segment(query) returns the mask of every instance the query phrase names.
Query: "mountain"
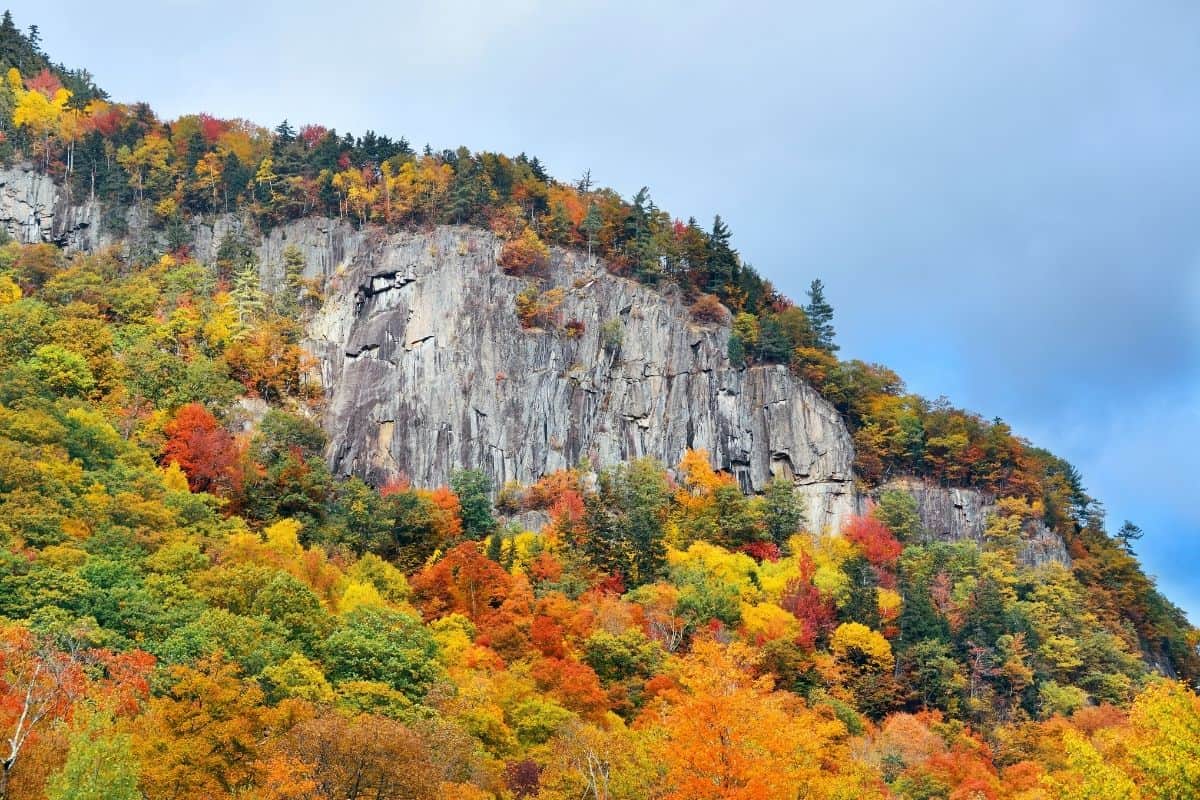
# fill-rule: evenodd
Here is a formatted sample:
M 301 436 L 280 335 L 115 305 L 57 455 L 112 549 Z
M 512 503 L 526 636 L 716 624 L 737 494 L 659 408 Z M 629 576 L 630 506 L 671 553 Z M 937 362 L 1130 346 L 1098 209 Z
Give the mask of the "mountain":
M 708 229 L 672 218 L 650 199 L 553 179 L 536 158 L 457 150 L 416 154 L 404 139 L 195 116 L 163 122 L 147 106 L 111 102 L 86 73 L 57 66 L 6 16 L 0 24 L 0 133 L 0 428 L 0 729 L 9 745 L 0 776 L 0 797 L 500 798 L 1187 797 L 1200 782 L 1199 635 L 1136 564 L 1133 526 L 1112 533 L 1072 465 L 1018 437 L 1004 423 L 910 394 L 888 368 L 838 359 L 832 309 L 818 280 L 799 306 L 744 264 L 719 216 Z

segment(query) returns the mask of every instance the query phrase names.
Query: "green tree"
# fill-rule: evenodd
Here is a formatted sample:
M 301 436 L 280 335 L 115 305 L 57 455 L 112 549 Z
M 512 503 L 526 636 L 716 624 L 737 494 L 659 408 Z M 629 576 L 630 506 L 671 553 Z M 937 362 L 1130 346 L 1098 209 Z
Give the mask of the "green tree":
M 491 492 L 493 487 L 491 479 L 482 470 L 468 469 L 453 473 L 450 480 L 451 487 L 459 498 L 464 533 L 471 539 L 481 540 L 495 529 L 496 525 L 491 498 Z
M 785 546 L 789 538 L 800 531 L 806 522 L 802 499 L 797 492 L 793 481 L 784 477 L 776 477 L 768 485 L 762 497 L 763 518 L 769 535 L 772 541 L 781 547 Z
M 419 702 L 440 673 L 437 664 L 438 646 L 431 633 L 417 618 L 405 613 L 377 607 L 360 606 L 346 615 L 324 644 L 324 653 L 330 678 L 336 683 L 347 681 L 366 681 L 387 683 L 414 702 Z
M 719 214 L 714 217 L 712 232 L 708 235 L 707 282 L 704 290 L 725 300 L 728 296 L 728 288 L 736 284 L 738 268 L 737 254 L 730 245 L 731 231 Z
M 1126 519 L 1115 535 L 1116 538 L 1126 553 L 1133 554 L 1133 542 L 1141 539 L 1144 534 L 1141 527 Z
M 70 736 L 67 757 L 62 769 L 50 777 L 46 789 L 47 800 L 138 800 L 142 797 L 138 790 L 138 765 L 132 751 L 131 736 L 113 731 L 112 717 L 102 712 L 92 711 L 82 715 L 82 725 L 77 719 L 76 729 Z
M 919 541 L 923 530 L 915 498 L 909 492 L 894 489 L 885 491 L 880 495 L 878 502 L 872 511 L 872 515 L 881 522 L 903 543 L 914 543 Z
M 834 309 L 825 298 L 823 284 L 820 279 L 814 279 L 807 292 L 809 301 L 804 310 L 814 335 L 816 346 L 829 352 L 835 352 L 840 348 L 834 343 L 835 332 L 833 324 Z

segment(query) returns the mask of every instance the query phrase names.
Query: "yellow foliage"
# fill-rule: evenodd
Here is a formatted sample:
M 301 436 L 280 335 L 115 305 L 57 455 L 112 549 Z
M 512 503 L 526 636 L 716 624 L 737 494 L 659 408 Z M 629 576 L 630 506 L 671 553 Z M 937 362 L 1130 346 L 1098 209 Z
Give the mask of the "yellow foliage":
M 876 593 L 877 595 L 877 606 L 880 613 L 885 619 L 894 619 L 898 614 L 902 605 L 902 598 L 900 594 L 894 590 L 883 588 L 878 588 Z
M 271 525 L 264 530 L 264 535 L 269 549 L 278 554 L 290 557 L 298 557 L 304 550 L 299 542 L 298 535 L 303 525 L 299 522 L 290 518 L 284 518 Z
M 747 641 L 756 643 L 781 639 L 794 639 L 801 634 L 801 627 L 795 616 L 771 602 L 754 604 L 742 604 L 743 635 Z
M 49 136 L 56 131 L 68 102 L 73 94 L 65 88 L 59 88 L 51 98 L 38 91 L 27 91 L 17 87 L 14 91 L 17 100 L 13 113 L 13 125 L 18 128 L 28 128 L 37 136 Z
M 373 584 L 354 581 L 349 581 L 338 603 L 338 611 L 343 614 L 348 613 L 359 607 L 387 607 L 387 602 Z
M 22 296 L 22 290 L 13 280 L 6 275 L 0 275 L 0 307 L 20 300 Z
M 667 556 L 668 564 L 672 566 L 682 566 L 694 563 L 702 564 L 706 572 L 726 583 L 736 586 L 742 599 L 749 602 L 755 602 L 762 599 L 762 592 L 751 579 L 751 575 L 756 575 L 758 567 L 754 559 L 743 553 L 732 553 L 719 546 L 702 541 L 695 541 L 685 551 L 668 547 Z
M 1147 785 L 1154 788 L 1151 796 L 1159 799 L 1194 800 L 1200 797 L 1200 698 L 1180 682 L 1159 679 L 1135 698 L 1130 715 L 1133 731 L 1133 759 L 1148 778 Z
M 859 656 L 864 657 L 881 671 L 890 671 L 895 663 L 890 644 L 881 634 L 860 623 L 852 622 L 839 625 L 831 637 L 831 649 L 836 657 L 842 660 L 852 659 Z

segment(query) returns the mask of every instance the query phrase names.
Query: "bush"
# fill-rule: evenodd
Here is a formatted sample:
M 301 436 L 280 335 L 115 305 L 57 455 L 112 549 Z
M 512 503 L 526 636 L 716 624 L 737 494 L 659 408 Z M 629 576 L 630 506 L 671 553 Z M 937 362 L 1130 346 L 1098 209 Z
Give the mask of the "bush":
M 526 228 L 520 236 L 506 242 L 498 262 L 506 274 L 518 277 L 529 275 L 544 275 L 549 263 L 549 250 L 532 229 Z
M 715 295 L 704 294 L 690 307 L 691 314 L 694 320 L 702 324 L 723 324 L 729 321 L 730 313 Z

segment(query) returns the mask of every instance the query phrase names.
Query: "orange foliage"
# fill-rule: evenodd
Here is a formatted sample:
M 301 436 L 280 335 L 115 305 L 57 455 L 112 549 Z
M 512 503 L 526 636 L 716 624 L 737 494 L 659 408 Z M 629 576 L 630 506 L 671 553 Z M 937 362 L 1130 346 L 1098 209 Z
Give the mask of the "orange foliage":
M 174 418 L 163 427 L 167 440 L 163 450 L 164 464 L 177 463 L 187 476 L 189 487 L 193 492 L 207 492 L 227 497 L 239 489 L 242 481 L 239 450 L 232 435 L 199 403 L 192 403 L 179 408 Z

